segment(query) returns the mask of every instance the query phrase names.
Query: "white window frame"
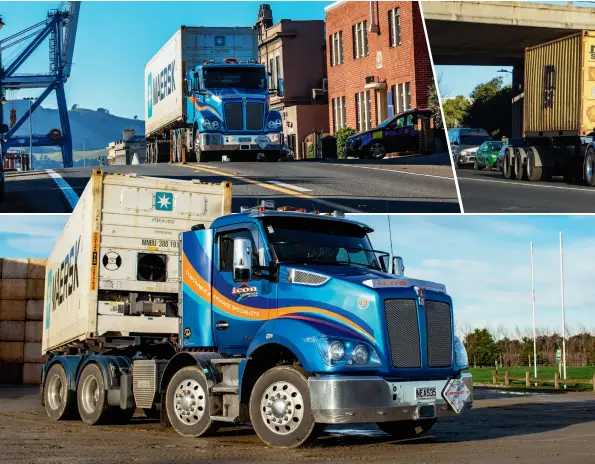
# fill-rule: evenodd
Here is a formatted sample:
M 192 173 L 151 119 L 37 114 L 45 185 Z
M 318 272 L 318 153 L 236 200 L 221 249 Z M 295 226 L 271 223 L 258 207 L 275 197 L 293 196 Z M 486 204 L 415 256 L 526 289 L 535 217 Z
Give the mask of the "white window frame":
M 401 44 L 401 31 L 400 12 L 400 8 L 396 8 L 389 11 L 390 38 L 390 47 L 395 47 Z
M 363 21 L 356 24 L 352 27 L 353 37 L 353 53 L 354 59 L 362 58 L 369 55 L 369 50 L 367 21 Z
M 331 62 L 331 66 L 335 66 L 343 64 L 344 60 L 343 53 L 343 46 L 342 31 L 338 31 L 330 35 Z
M 365 90 L 367 91 L 357 93 L 355 96 L 356 104 L 356 121 L 357 131 L 360 132 L 370 130 L 372 127 L 372 115 L 371 98 L 371 94 L 370 90 Z
M 346 127 L 346 115 L 345 96 L 340 96 L 332 99 L 333 110 L 333 114 L 334 132 L 336 132 L 340 129 Z
M 410 82 L 398 83 L 394 88 L 397 92 L 393 95 L 394 109 L 394 113 L 395 115 L 411 109 L 411 89 Z

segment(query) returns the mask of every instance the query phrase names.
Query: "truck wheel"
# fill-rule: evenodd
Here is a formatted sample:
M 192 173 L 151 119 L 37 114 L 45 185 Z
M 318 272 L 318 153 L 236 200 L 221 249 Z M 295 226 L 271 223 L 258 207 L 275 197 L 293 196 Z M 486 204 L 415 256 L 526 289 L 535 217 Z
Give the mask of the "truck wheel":
M 539 167 L 535 165 L 536 161 L 536 157 L 535 148 L 531 147 L 528 151 L 527 158 L 527 176 L 530 181 L 534 182 L 538 182 L 542 180 L 543 174 L 543 167 L 539 166 Z
M 172 426 L 180 435 L 188 437 L 198 437 L 214 431 L 219 424 L 210 420 L 210 401 L 207 382 L 203 372 L 196 366 L 188 366 L 176 372 L 169 383 L 166 394 L 166 408 L 168 418 Z
M 268 370 L 258 379 L 251 394 L 249 406 L 250 416 L 253 427 L 261 440 L 270 446 L 282 448 L 294 448 L 303 445 L 317 436 L 322 429 L 324 425 L 315 423 L 311 408 L 307 377 L 302 370 L 293 366 L 279 366 Z
M 43 394 L 46 412 L 51 419 L 58 420 L 65 420 L 76 416 L 75 403 L 75 392 L 68 390 L 66 373 L 61 364 L 55 364 L 50 369 L 46 377 Z
M 595 186 L 595 150 L 590 146 L 587 150 L 585 157 L 584 166 L 584 178 L 586 182 L 589 186 Z
M 504 178 L 509 179 L 513 178 L 512 177 L 512 176 L 511 153 L 507 148 L 504 158 L 502 171 Z
M 395 438 L 400 439 L 413 438 L 430 430 L 436 422 L 437 419 L 410 420 L 402 421 L 380 422 L 376 424 L 382 431 Z
M 523 163 L 523 158 L 520 152 L 520 150 L 516 150 L 514 168 L 514 176 L 516 180 L 522 180 L 526 177 L 525 174 L 525 167 Z
M 107 422 L 118 417 L 116 413 L 121 411 L 120 408 L 109 408 L 107 398 L 107 391 L 102 371 L 97 364 L 88 364 L 83 370 L 78 381 L 77 392 L 77 397 L 78 409 L 82 420 L 90 425 L 94 425 Z

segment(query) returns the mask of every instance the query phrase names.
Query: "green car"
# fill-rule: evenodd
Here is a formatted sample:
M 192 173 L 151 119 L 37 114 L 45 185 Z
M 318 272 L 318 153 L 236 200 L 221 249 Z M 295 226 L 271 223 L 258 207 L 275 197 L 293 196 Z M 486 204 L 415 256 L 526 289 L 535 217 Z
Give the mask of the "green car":
M 477 150 L 474 165 L 475 170 L 481 169 L 485 169 L 492 170 L 497 164 L 498 154 L 501 149 L 503 145 L 501 141 L 484 141 Z

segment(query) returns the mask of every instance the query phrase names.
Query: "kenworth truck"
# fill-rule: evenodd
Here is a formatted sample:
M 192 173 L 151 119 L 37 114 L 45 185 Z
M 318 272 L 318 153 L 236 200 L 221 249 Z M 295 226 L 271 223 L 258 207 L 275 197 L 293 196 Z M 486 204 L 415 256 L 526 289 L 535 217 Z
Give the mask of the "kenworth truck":
M 89 425 L 129 419 L 138 408 L 189 438 L 215 433 L 219 426 L 251 422 L 258 436 L 271 447 L 296 447 L 314 438 L 326 424 L 374 423 L 393 437 L 413 437 L 431 428 L 439 416 L 456 416 L 472 406 L 472 385 L 465 348 L 454 334 L 452 302 L 443 285 L 402 276 L 402 261 L 396 257 L 391 274 L 388 254 L 373 250 L 368 235 L 373 229 L 333 212 L 330 216 L 274 207 L 270 202 L 237 214 L 226 214 L 210 222 L 213 213 L 225 204 L 229 186 L 190 184 L 188 188 L 203 188 L 192 203 L 207 206 L 203 220 L 180 234 L 180 247 L 159 238 L 159 231 L 175 231 L 184 215 L 177 209 L 187 194 L 182 185 L 140 186 L 146 180 L 107 176 L 82 197 L 92 215 L 75 211 L 48 262 L 43 345 L 46 358 L 41 386 L 43 403 L 49 416 L 57 420 L 78 415 Z M 119 214 L 126 189 L 138 189 L 136 213 L 133 207 L 127 219 Z
M 279 159 L 283 142 L 282 120 L 279 112 L 269 107 L 269 91 L 280 92 L 281 82 L 271 83 L 276 89 L 269 89 L 269 75 L 264 65 L 257 62 L 258 53 L 256 31 L 248 27 L 190 27 L 182 26 L 151 60 L 145 65 L 145 113 L 147 144 L 147 154 L 149 162 L 170 161 L 206 161 L 223 155 L 240 160 L 257 159 L 259 154 L 272 161 Z
M 580 181 L 595 187 L 595 146 L 593 139 L 595 132 L 595 31 L 582 31 L 566 37 L 526 49 L 525 57 L 523 105 L 523 140 L 514 141 L 506 147 L 502 164 L 502 173 L 505 178 L 538 182 L 542 180 L 550 180 L 552 176 L 561 175 L 568 182 Z

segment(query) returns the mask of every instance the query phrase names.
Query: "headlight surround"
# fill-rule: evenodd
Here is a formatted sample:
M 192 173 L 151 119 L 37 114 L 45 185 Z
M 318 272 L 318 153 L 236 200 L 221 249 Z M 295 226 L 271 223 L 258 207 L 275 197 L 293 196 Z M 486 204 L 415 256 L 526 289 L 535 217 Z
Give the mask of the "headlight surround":
M 220 128 L 220 122 L 216 120 L 212 120 L 204 118 L 201 122 L 204 129 L 211 130 L 216 130 Z
M 267 123 L 267 127 L 270 129 L 278 129 L 282 127 L 282 123 L 283 124 L 281 119 L 277 119 L 275 120 L 271 120 Z
M 365 342 L 327 337 L 318 337 L 317 344 L 323 361 L 330 366 L 376 367 L 381 365 L 378 355 L 372 346 Z
M 456 336 L 454 338 L 454 345 L 455 365 L 457 369 L 462 370 L 467 369 L 469 366 L 468 357 L 466 349 L 462 341 Z

